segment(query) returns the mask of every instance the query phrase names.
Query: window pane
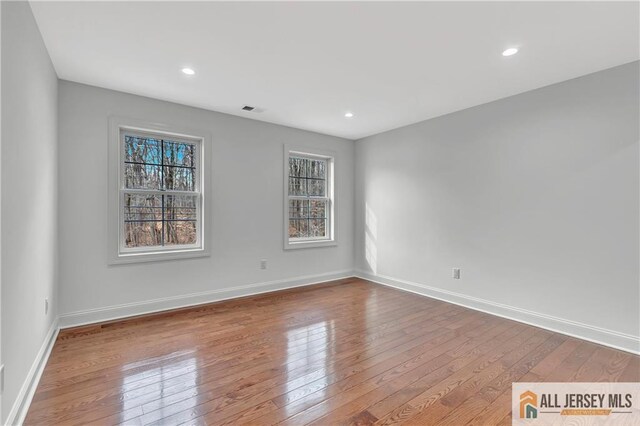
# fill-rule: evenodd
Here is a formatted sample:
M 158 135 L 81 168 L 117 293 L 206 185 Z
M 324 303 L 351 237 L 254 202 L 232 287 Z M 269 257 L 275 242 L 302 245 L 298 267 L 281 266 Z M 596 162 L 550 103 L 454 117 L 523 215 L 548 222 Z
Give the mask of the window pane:
M 123 189 L 146 190 L 150 192 L 135 191 L 124 193 L 121 198 L 123 217 L 124 240 L 122 244 L 128 248 L 191 245 L 197 244 L 200 226 L 197 222 L 199 218 L 199 195 L 195 193 L 198 187 L 196 168 L 199 145 L 197 143 L 167 140 L 162 137 L 128 135 L 123 136 L 123 147 L 124 163 L 121 176 Z M 163 190 L 195 192 L 193 195 L 167 195 Z
M 304 238 L 308 236 L 308 219 L 289 219 L 289 238 Z
M 197 242 L 196 233 L 196 221 L 165 221 L 165 245 L 177 245 L 194 244 Z
M 311 200 L 310 203 L 309 213 L 309 217 L 314 218 L 327 218 L 327 206 L 328 202 L 325 200 Z
M 289 157 L 289 176 L 298 178 L 302 177 L 306 177 L 307 161 L 306 159 L 297 157 Z
M 325 193 L 326 181 L 317 179 L 308 179 L 307 182 L 308 196 L 320 196 L 324 197 Z
M 130 164 L 126 163 L 124 169 L 125 178 L 124 180 L 125 188 L 132 189 L 160 189 L 160 180 L 161 166 L 146 165 L 138 164 Z
M 329 186 L 329 160 L 325 158 L 317 158 L 310 155 L 300 154 L 300 156 L 289 155 L 288 206 L 288 234 L 290 239 L 327 239 L 329 232 L 328 228 L 330 211 L 329 206 L 330 200 L 327 199 Z M 294 201 L 294 197 L 299 198 Z
M 310 219 L 309 224 L 309 237 L 326 237 L 326 219 Z
M 131 162 L 152 164 L 159 165 L 161 164 L 161 141 L 156 139 L 132 136 L 125 135 L 125 162 Z
M 195 144 L 191 144 L 179 142 L 164 141 L 164 165 L 170 165 L 191 167 L 195 167 L 195 156 L 196 148 Z
M 302 178 L 303 179 L 297 178 L 289 178 L 289 195 L 294 196 L 307 196 L 306 183 L 306 179 Z
M 314 178 L 326 179 L 326 164 L 327 164 L 326 160 L 312 160 L 308 160 L 308 169 L 307 176 Z
M 128 193 L 124 195 L 124 218 L 125 222 L 134 221 L 141 221 L 162 220 L 162 199 L 160 195 L 130 194 Z
M 196 211 L 197 205 L 197 196 L 185 195 L 165 195 L 165 220 L 197 220 L 197 215 Z
M 164 166 L 164 188 L 167 190 L 195 191 L 195 169 L 180 167 L 168 166 Z
M 124 230 L 125 236 L 125 243 L 126 247 L 141 247 L 160 246 L 162 243 L 162 221 L 157 221 L 155 222 L 126 222 Z
M 195 160 L 197 145 L 193 144 L 156 139 L 125 135 L 125 144 L 124 187 L 130 189 L 159 189 L 189 191 L 196 191 Z
M 304 218 L 308 217 L 308 201 L 304 200 L 289 200 L 289 218 Z

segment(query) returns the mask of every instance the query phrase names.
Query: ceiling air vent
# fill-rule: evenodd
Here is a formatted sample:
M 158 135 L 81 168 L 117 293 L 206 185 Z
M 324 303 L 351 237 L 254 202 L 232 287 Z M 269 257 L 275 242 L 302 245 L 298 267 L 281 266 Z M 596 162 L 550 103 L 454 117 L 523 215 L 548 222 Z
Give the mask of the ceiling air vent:
M 243 111 L 253 112 L 256 108 L 252 106 L 244 105 L 242 108 Z

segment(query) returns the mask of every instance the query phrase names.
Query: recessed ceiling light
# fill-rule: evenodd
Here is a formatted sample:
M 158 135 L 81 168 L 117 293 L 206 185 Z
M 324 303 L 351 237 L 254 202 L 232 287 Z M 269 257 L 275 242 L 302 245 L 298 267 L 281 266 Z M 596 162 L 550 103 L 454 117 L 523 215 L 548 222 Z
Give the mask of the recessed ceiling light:
M 518 49 L 516 48 L 509 48 L 505 50 L 502 53 L 503 56 L 511 56 L 517 53 L 518 51 Z
M 344 116 L 346 117 L 344 118 L 350 118 L 354 117 L 354 114 L 351 112 L 346 112 Z
M 182 72 L 187 75 L 194 75 L 195 73 L 195 71 L 193 69 L 189 68 L 182 68 Z

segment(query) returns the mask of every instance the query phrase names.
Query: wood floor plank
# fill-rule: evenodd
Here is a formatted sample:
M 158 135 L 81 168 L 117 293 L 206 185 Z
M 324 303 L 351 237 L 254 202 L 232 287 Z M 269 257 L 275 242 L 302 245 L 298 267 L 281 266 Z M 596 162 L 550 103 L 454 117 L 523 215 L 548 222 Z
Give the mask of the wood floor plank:
M 469 400 L 465 402 L 464 411 L 457 410 L 447 416 L 441 423 L 446 424 L 457 425 L 461 422 L 471 425 L 477 426 L 497 424 L 511 411 L 511 381 L 526 382 L 535 382 L 552 381 L 545 378 L 576 349 L 580 341 L 568 337 L 564 342 L 524 374 L 519 377 L 513 376 L 513 378 L 500 376 L 481 390 Z
M 220 371 L 214 371 L 209 374 L 205 368 L 201 368 L 198 378 L 198 386 L 199 392 L 194 393 L 188 388 L 185 393 L 191 397 L 195 397 L 207 390 L 204 377 L 208 377 L 217 384 L 221 384 L 224 375 L 230 371 L 226 369 L 221 376 Z M 143 400 L 144 395 L 140 395 L 147 388 L 154 389 L 153 385 L 135 389 L 131 392 L 124 396 L 132 403 L 144 403 L 145 410 L 154 405 L 152 402 Z M 173 382 L 180 384 L 182 377 L 172 378 L 167 377 L 163 384 L 163 401 L 171 400 L 175 402 L 179 402 L 183 399 L 175 399 L 176 395 L 172 395 Z M 295 347 L 288 347 L 287 367 L 288 377 L 294 376 L 297 372 L 292 363 L 297 360 Z M 78 407 L 78 401 L 74 401 L 77 403 L 72 407 L 67 406 L 67 411 L 72 411 L 73 418 L 80 419 L 81 411 L 90 411 L 91 407 Z M 301 353 L 300 361 L 302 365 L 307 366 L 313 359 L 314 353 L 309 351 L 305 351 Z M 100 405 L 101 410 L 105 410 L 107 404 L 111 404 L 118 403 L 118 400 L 110 402 L 105 399 L 100 398 L 91 400 L 90 403 Z M 430 317 L 434 317 L 442 309 L 436 309 L 426 312 L 421 312 L 421 315 L 425 316 L 425 320 Z M 409 316 L 413 326 L 422 324 L 417 316 Z M 227 392 L 232 394 L 232 389 L 217 389 L 208 391 L 226 394 Z M 388 331 L 392 330 L 388 323 L 379 325 L 381 329 Z M 403 337 L 407 333 L 403 332 L 394 336 L 395 335 L 382 336 L 386 339 L 393 337 Z M 432 326 L 431 322 L 420 327 L 425 331 L 429 331 Z M 406 330 L 406 324 L 400 323 L 394 323 L 396 328 L 402 328 Z M 259 382 L 263 387 L 270 384 L 268 379 Z M 130 420 L 130 417 L 126 412 L 121 421 Z M 324 366 L 323 374 L 326 374 L 326 361 L 321 365 Z M 152 394 L 149 394 L 151 400 L 159 399 Z M 243 387 L 247 388 L 252 385 L 244 383 Z M 94 419 L 85 417 L 82 420 L 87 421 Z M 371 327 L 368 331 L 375 331 L 376 327 Z M 379 338 L 377 347 L 381 347 L 381 341 Z M 237 391 L 233 398 L 238 399 Z M 239 381 L 232 382 L 237 386 Z M 136 410 L 130 410 L 130 412 L 136 413 Z M 255 381 L 255 376 L 250 378 Z M 91 398 L 96 398 L 94 393 Z M 360 351 L 362 346 L 358 345 Z M 326 344 L 321 347 L 326 348 Z M 69 420 L 69 417 L 64 418 Z
M 389 382 L 378 380 L 369 381 L 362 385 L 339 393 L 332 398 L 328 399 L 306 411 L 287 419 L 286 424 L 296 424 L 322 421 L 326 422 L 333 421 L 342 416 L 344 411 L 362 402 L 362 399 L 375 402 L 377 397 L 384 397 L 398 388 L 405 388 L 409 385 L 423 387 L 435 383 L 466 365 L 469 361 L 473 360 L 483 353 L 490 349 L 485 340 L 494 338 L 501 342 L 502 338 L 512 338 L 508 325 L 502 325 L 493 328 L 488 334 L 481 335 L 476 339 L 472 339 L 452 349 L 446 353 L 447 357 L 444 361 L 450 361 L 444 365 L 436 362 L 422 364 L 420 369 L 407 372 L 398 377 L 391 376 L 385 377 Z M 384 389 L 378 389 L 386 385 Z
M 498 424 L 510 422 L 511 382 L 519 381 L 640 381 L 640 357 L 468 309 L 352 278 L 320 285 L 299 288 L 61 331 L 30 406 L 25 425 L 134 425 L 213 424 L 217 425 L 324 424 Z
M 623 382 L 640 382 L 640 357 L 632 356 L 628 364 L 621 374 L 619 380 Z
M 448 418 L 455 424 L 459 424 L 462 419 L 466 417 L 466 412 L 473 409 L 473 405 L 467 403 L 469 399 L 478 393 L 483 387 L 500 378 L 494 386 L 501 386 L 501 383 L 511 383 L 517 380 L 523 373 L 529 370 L 564 341 L 564 336 L 552 335 L 540 345 L 524 345 L 504 356 L 499 362 L 495 363 L 484 371 L 476 374 L 469 380 L 452 392 L 431 405 L 428 410 L 424 410 L 410 420 L 409 424 L 447 424 L 442 419 L 455 411 L 455 416 Z
M 209 420 L 213 417 L 220 419 L 218 415 L 211 412 L 219 412 L 224 411 L 224 417 L 235 412 L 241 411 L 243 405 L 250 405 L 253 403 L 260 403 L 271 397 L 268 393 L 262 393 L 261 389 L 265 388 L 269 392 L 276 392 L 281 388 L 272 386 L 270 382 L 266 381 L 254 386 L 243 388 L 241 392 L 208 401 L 208 402 L 195 407 L 177 412 L 170 417 L 174 420 L 178 419 L 186 421 L 190 420 L 193 416 L 206 415 Z M 397 339 L 393 342 L 396 347 L 405 340 L 409 343 L 418 336 L 407 335 L 405 339 L 399 340 Z M 301 383 L 296 384 L 294 380 L 284 384 L 284 388 L 289 389 L 296 389 Z M 322 371 L 324 381 L 331 371 L 330 365 L 326 363 Z M 149 413 L 149 415 L 145 415 L 145 421 L 155 417 L 159 413 Z M 431 328 L 431 324 L 424 323 L 421 327 L 428 332 Z M 352 353 L 354 354 L 362 352 L 362 346 L 357 346 Z M 286 377 L 292 377 L 290 374 Z M 291 369 L 290 373 L 294 373 Z
M 270 334 L 273 334 L 273 328 L 284 330 L 276 326 L 282 325 L 267 321 L 267 324 L 256 327 L 254 324 L 246 328 L 252 331 L 248 334 L 244 333 L 236 333 L 236 339 L 229 341 L 215 336 L 215 339 L 211 340 L 211 333 L 207 333 L 206 337 L 200 338 L 193 333 L 181 334 L 174 331 L 164 335 L 153 335 L 151 341 L 155 341 L 155 345 L 149 346 L 145 345 L 146 341 L 140 337 L 136 341 L 136 346 L 149 353 L 158 349 L 154 347 L 159 345 L 166 350 L 166 343 L 162 343 L 167 336 L 173 336 L 172 342 L 176 347 L 180 347 L 186 343 L 191 343 L 193 349 L 199 348 L 192 342 L 196 341 L 198 345 L 216 346 L 216 350 L 222 350 L 226 346 L 218 346 L 219 342 L 229 347 L 235 342 L 239 344 L 245 342 L 259 334 L 258 332 L 264 329 L 270 330 Z M 82 378 L 86 380 L 86 371 L 92 371 L 101 374 L 108 365 L 104 362 L 101 363 L 90 358 L 83 357 L 84 363 L 71 364 L 74 370 L 84 370 L 85 377 Z M 58 373 L 66 378 L 75 377 L 68 368 L 59 372 L 60 369 L 49 371 L 47 377 L 43 377 L 43 382 L 46 383 L 53 378 Z M 411 312 L 413 304 L 405 302 L 396 302 L 391 301 L 391 307 L 397 309 L 397 312 Z M 292 322 L 286 326 L 288 335 L 290 329 L 303 327 L 299 322 Z M 128 354 L 133 357 L 145 358 L 145 353 L 136 353 L 132 351 Z M 344 305 L 337 308 L 333 307 L 322 315 L 331 315 L 332 309 L 345 308 Z M 118 346 L 115 348 L 117 356 L 122 356 Z M 277 312 L 272 313 L 278 318 L 277 321 L 282 321 Z M 317 318 L 312 316 L 312 323 L 317 323 Z M 119 366 L 117 359 L 112 365 Z M 108 355 L 114 356 L 105 351 L 100 352 Z M 188 330 L 195 331 L 193 327 L 189 326 Z M 371 313 L 376 314 L 374 306 Z M 61 367 L 65 367 L 66 363 L 61 363 Z M 80 380 L 76 380 L 71 384 L 75 384 Z M 359 311 L 352 307 L 355 313 Z M 242 340 L 238 342 L 238 335 Z M 135 367 L 129 366 L 128 370 Z M 216 323 L 211 326 L 216 326 Z M 161 329 L 167 327 L 160 327 Z
M 425 364 L 429 364 L 428 368 L 435 369 L 443 363 L 450 362 L 451 358 L 443 354 L 446 350 L 457 347 L 478 333 L 481 334 L 496 327 L 491 323 L 481 324 L 473 323 L 459 329 L 462 334 L 444 330 L 442 335 L 420 346 L 407 350 L 403 349 L 399 354 L 393 357 L 354 374 L 350 370 L 345 374 L 338 374 L 328 377 L 329 380 L 322 381 L 319 386 L 299 388 L 275 398 L 276 403 L 280 409 L 264 416 L 260 420 L 266 424 L 274 424 L 315 405 L 317 401 L 321 401 L 330 397 L 340 395 L 357 385 L 363 386 L 363 382 L 385 383 L 397 376 L 411 370 L 415 373 Z
M 537 346 L 549 337 L 549 333 L 536 330 L 526 330 L 524 335 L 519 335 L 505 343 L 496 345 L 488 341 L 486 345 L 491 349 L 481 354 L 470 363 L 465 364 L 463 368 L 454 371 L 443 379 L 433 384 L 410 400 L 395 409 L 380 419 L 376 424 L 385 425 L 403 423 L 427 409 L 441 398 L 447 395 L 471 378 L 501 358 L 507 353 L 514 350 L 521 349 L 523 345 L 532 346 Z
M 92 380 L 100 386 L 103 386 L 105 379 L 118 380 L 123 368 L 116 368 L 116 377 L 112 378 L 102 370 L 103 373 L 98 377 L 90 377 L 83 380 L 74 381 L 67 389 L 76 391 L 78 382 L 83 382 L 83 385 L 88 385 L 87 380 Z M 214 346 L 214 348 L 207 347 L 211 355 L 207 358 L 201 357 L 199 363 L 201 369 L 210 365 L 209 359 L 220 360 L 220 351 L 225 348 L 224 342 L 215 341 L 208 344 Z M 152 358 L 146 358 L 142 357 L 145 361 L 145 365 L 137 368 L 127 368 L 125 372 L 131 384 L 131 377 L 135 374 L 139 375 L 137 370 L 144 371 L 149 371 Z M 167 357 L 161 357 L 161 361 L 169 361 L 171 366 L 165 365 L 162 370 L 163 374 L 162 380 L 168 379 L 169 369 L 175 366 L 178 360 L 175 356 L 170 359 Z M 413 311 L 406 304 L 402 307 L 402 311 L 396 314 L 398 318 L 403 319 L 403 313 L 409 314 Z M 389 324 L 393 324 L 395 320 L 380 313 L 381 320 L 385 321 L 384 326 L 389 328 Z M 286 339 L 288 344 L 299 337 L 292 339 L 290 330 L 287 330 L 284 337 L 281 336 L 280 340 Z M 188 351 L 180 351 L 186 353 L 180 358 L 187 359 L 192 358 L 193 347 Z M 309 340 L 311 338 L 317 338 L 312 331 L 299 339 Z M 59 395 L 64 392 L 64 387 L 61 383 L 56 389 L 56 394 Z M 166 342 L 163 349 L 167 350 Z M 42 397 L 40 394 L 36 401 Z M 131 367 L 131 362 L 127 365 Z M 148 376 L 144 376 L 145 380 Z M 168 362 L 163 363 L 168 365 Z

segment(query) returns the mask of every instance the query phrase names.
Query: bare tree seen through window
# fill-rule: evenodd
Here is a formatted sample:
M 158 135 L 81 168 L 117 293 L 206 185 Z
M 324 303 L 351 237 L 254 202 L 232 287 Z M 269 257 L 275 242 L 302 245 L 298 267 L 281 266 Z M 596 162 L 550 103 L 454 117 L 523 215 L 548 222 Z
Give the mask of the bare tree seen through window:
M 289 155 L 289 220 L 288 237 L 295 239 L 317 239 L 327 237 L 328 204 L 327 179 L 328 168 L 326 159 L 301 157 Z
M 130 191 L 124 192 L 124 242 L 126 248 L 164 246 L 191 245 L 197 243 L 197 211 L 198 195 L 196 191 L 196 167 L 197 145 L 188 143 L 149 137 L 124 135 L 124 188 Z

